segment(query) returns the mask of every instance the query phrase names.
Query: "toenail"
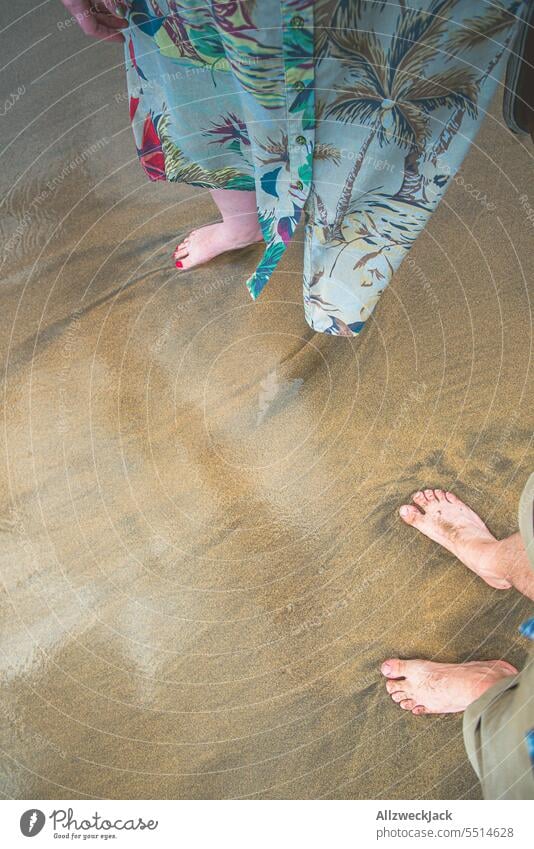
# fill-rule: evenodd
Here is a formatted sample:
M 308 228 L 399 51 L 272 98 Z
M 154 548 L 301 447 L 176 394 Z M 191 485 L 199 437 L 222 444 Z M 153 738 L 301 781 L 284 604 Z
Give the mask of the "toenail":
M 406 517 L 410 515 L 410 511 L 409 507 L 405 506 L 402 506 L 400 509 L 400 515 L 404 517 Z
M 175 263 L 176 267 L 179 268 L 183 268 L 183 263 L 179 260 L 178 259 Z
M 391 667 L 390 664 L 386 663 L 384 663 L 381 668 L 381 670 L 384 675 L 388 675 L 391 671 Z

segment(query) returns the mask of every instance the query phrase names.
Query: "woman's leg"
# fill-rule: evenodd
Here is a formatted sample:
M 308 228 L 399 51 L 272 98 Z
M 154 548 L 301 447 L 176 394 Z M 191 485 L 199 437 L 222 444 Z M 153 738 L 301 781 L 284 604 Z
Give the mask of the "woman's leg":
M 243 247 L 262 240 L 262 233 L 258 218 L 256 194 L 252 191 L 223 190 L 209 190 L 221 214 L 222 221 L 192 231 L 177 247 L 174 253 L 177 268 L 188 269 L 206 262 L 225 251 Z

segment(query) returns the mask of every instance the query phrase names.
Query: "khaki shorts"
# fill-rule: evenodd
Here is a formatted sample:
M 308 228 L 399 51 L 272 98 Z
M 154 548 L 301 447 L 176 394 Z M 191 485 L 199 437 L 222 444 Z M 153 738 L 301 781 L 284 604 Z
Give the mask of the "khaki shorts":
M 534 799 L 534 765 L 531 760 L 527 744 L 527 734 L 534 729 L 534 643 L 526 666 L 518 675 L 504 680 L 495 685 L 465 711 L 463 728 L 466 751 L 481 783 L 485 799 Z M 521 498 L 519 513 L 519 527 L 531 564 L 534 570 L 534 475 L 530 476 Z

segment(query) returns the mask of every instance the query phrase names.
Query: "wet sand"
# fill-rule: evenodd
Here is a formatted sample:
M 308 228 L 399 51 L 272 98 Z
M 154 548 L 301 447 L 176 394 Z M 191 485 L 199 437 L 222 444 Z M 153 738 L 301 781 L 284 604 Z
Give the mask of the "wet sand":
M 445 661 L 503 657 L 520 667 L 527 653 L 517 629 L 529 606 L 515 591 L 498 593 L 397 518 L 397 508 L 418 487 L 443 485 L 468 500 L 498 536 L 514 532 L 519 494 L 533 466 L 532 260 L 533 226 L 519 197 L 525 192 L 534 206 L 533 148 L 505 130 L 498 100 L 450 191 L 358 340 L 315 335 L 304 322 L 301 298 L 301 245 L 298 238 L 259 301 L 252 303 L 243 283 L 261 253 L 257 246 L 178 277 L 169 255 L 187 228 L 213 220 L 215 211 L 206 192 L 184 186 L 150 185 L 138 167 L 128 122 L 119 47 L 85 41 L 75 27 L 59 29 L 60 4 L 48 4 L 4 34 L 7 92 L 25 88 L 0 124 L 4 146 L 2 184 L 8 194 L 2 221 L 3 261 L 0 341 L 4 383 L 1 512 L 2 794 L 17 798 L 479 798 L 479 786 L 464 754 L 459 716 L 415 718 L 402 712 L 386 695 L 378 666 L 387 655 L 422 656 Z

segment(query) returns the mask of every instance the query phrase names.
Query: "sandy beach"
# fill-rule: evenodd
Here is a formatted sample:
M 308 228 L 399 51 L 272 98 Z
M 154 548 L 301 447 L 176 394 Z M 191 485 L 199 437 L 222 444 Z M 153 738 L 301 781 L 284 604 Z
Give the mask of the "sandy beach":
M 2 700 L 0 786 L 5 798 L 304 798 L 445 799 L 480 798 L 480 788 L 463 749 L 460 716 L 417 718 L 400 710 L 386 694 L 379 666 L 387 656 L 424 657 L 446 661 L 503 657 L 520 668 L 528 647 L 517 631 L 530 606 L 518 593 L 493 591 L 447 553 L 398 519 L 398 507 L 422 486 L 451 488 L 483 516 L 497 537 L 516 531 L 518 499 L 533 463 L 533 305 L 534 179 L 531 141 L 511 134 L 502 119 L 499 93 L 470 153 L 441 205 L 358 338 L 335 338 L 314 333 L 304 322 L 302 303 L 302 242 L 298 235 L 264 294 L 254 303 L 243 285 L 262 252 L 258 245 L 179 276 L 171 259 L 173 247 L 191 227 L 211 222 L 217 213 L 207 192 L 184 185 L 150 184 L 139 167 L 130 129 L 120 46 L 88 41 L 74 24 L 67 27 L 60 3 L 49 3 L 17 21 L 32 5 L 26 1 L 3 13 L 4 103 L 2 110 L 2 304 L 0 323 L 4 432 L 2 443 L 0 525 Z

